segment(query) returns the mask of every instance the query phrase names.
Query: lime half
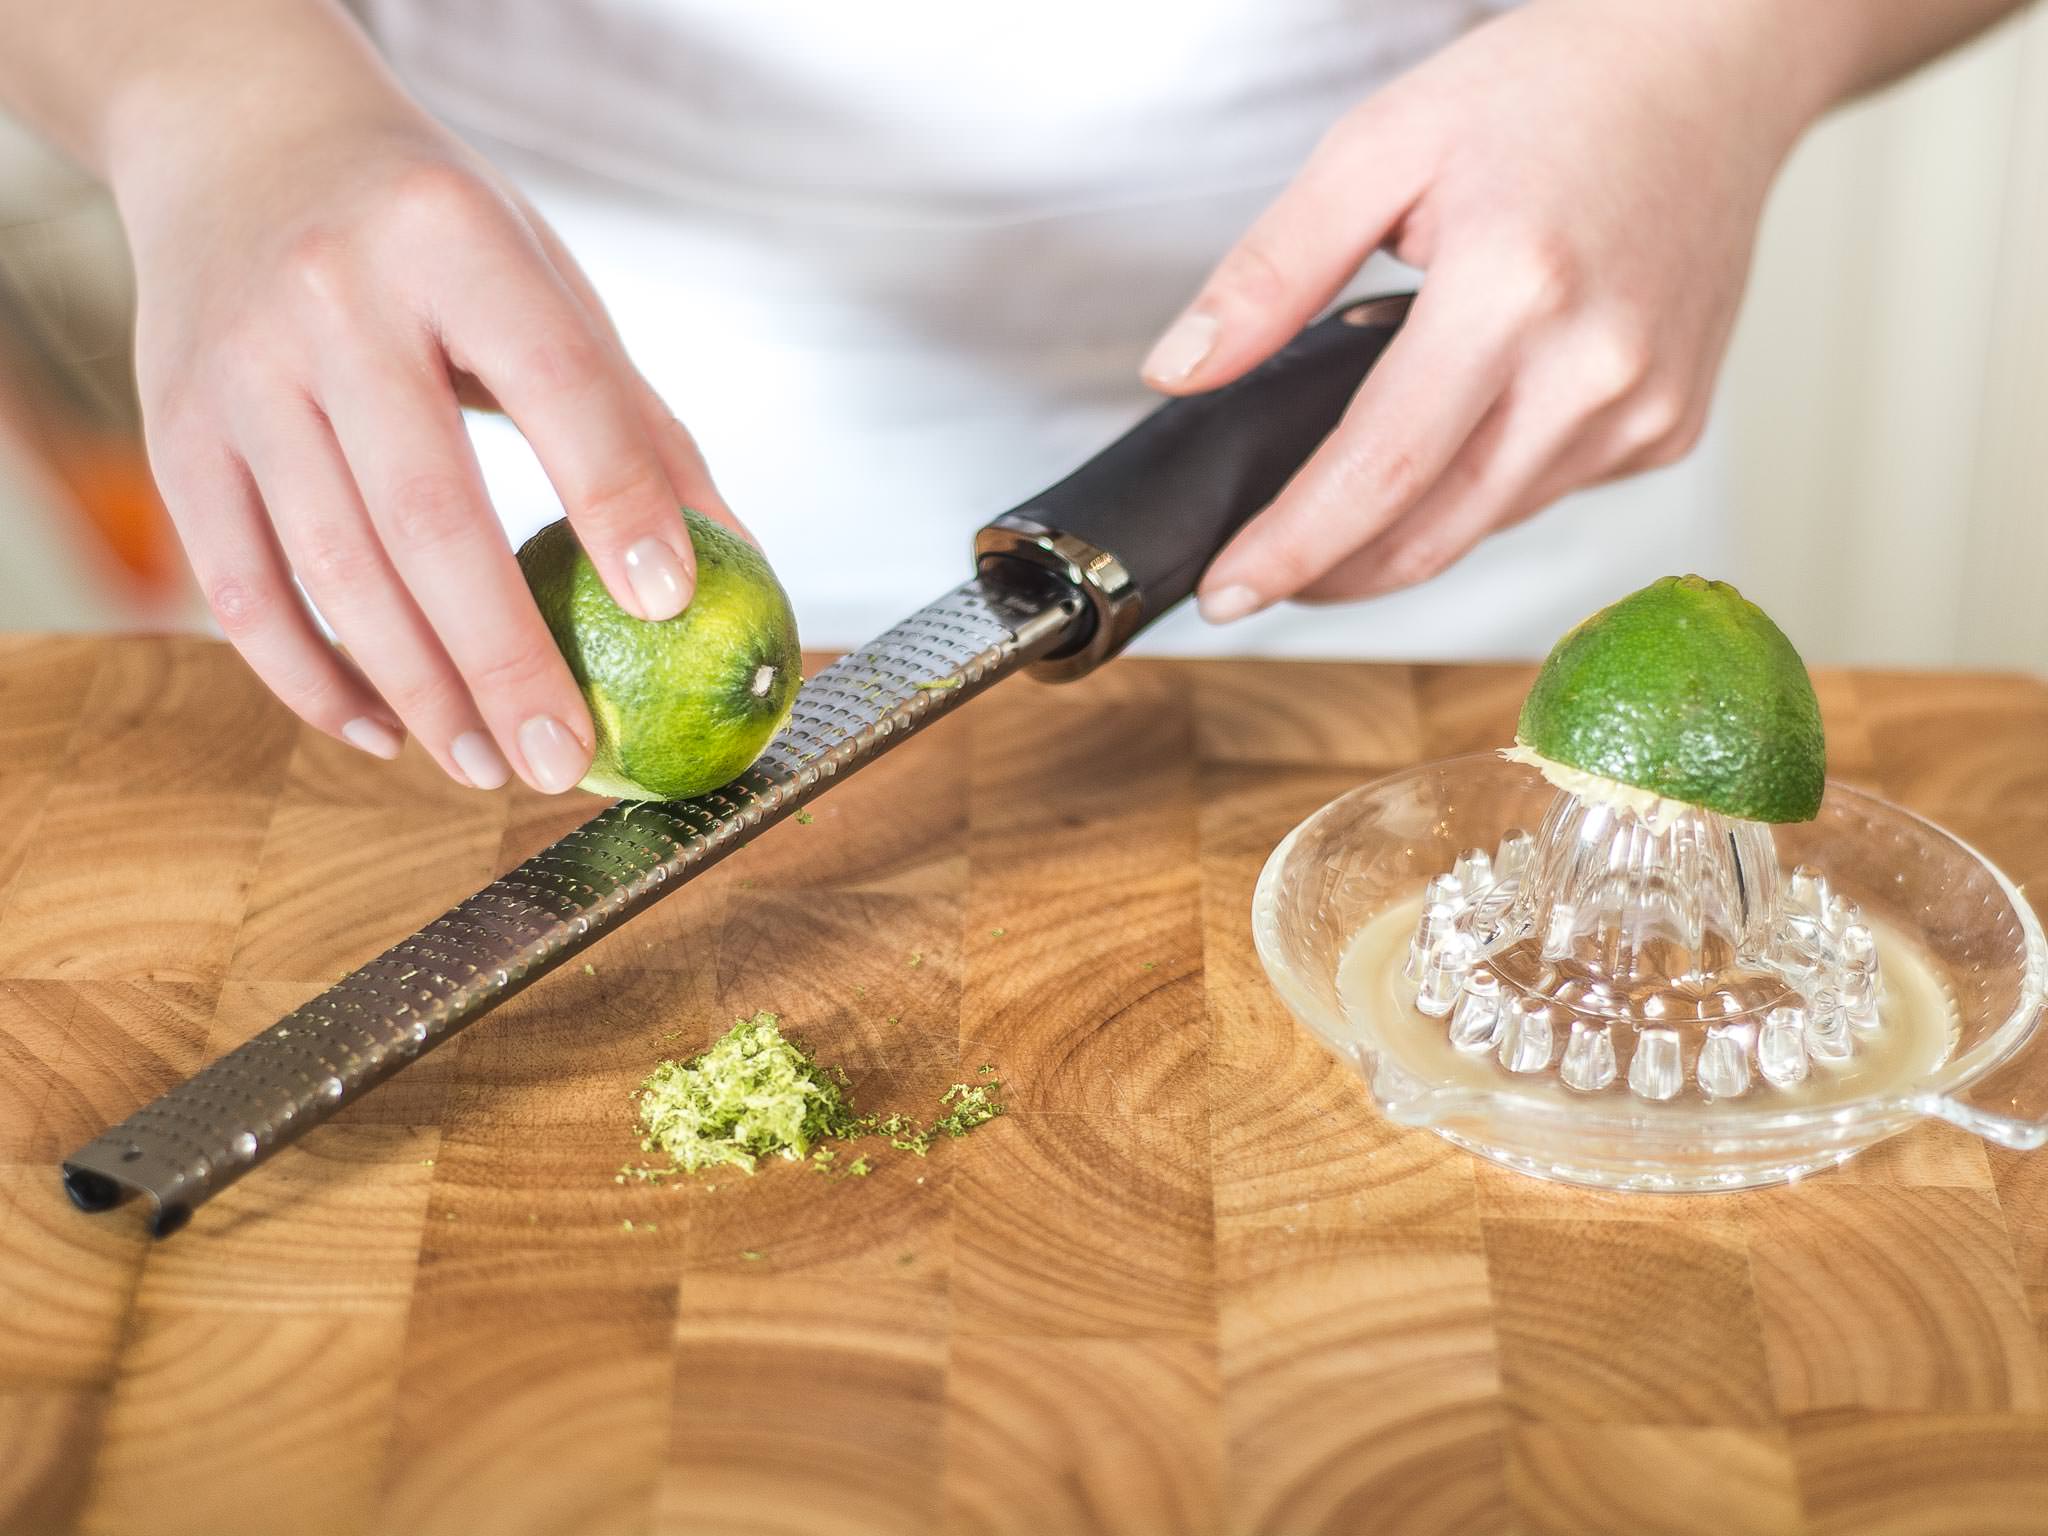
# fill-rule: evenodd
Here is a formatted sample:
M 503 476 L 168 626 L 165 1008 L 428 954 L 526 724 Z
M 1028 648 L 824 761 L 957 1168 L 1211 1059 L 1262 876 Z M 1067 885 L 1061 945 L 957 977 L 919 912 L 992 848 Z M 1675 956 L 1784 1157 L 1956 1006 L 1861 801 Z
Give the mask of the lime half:
M 1520 711 L 1516 755 L 1534 761 L 1562 786 L 1583 792 L 1603 781 L 1630 791 L 1611 797 L 1641 808 L 1643 796 L 1695 806 L 1746 820 L 1777 823 L 1812 820 L 1819 810 L 1825 775 L 1825 746 L 1819 708 L 1805 665 L 1791 643 L 1767 615 L 1729 584 L 1690 575 L 1662 579 L 1589 617 L 1562 638 L 1544 664 Z
M 675 619 L 649 623 L 627 613 L 611 598 L 565 520 L 546 526 L 521 548 L 517 557 L 543 616 L 589 704 L 596 730 L 596 756 L 580 787 L 592 792 L 635 801 L 680 799 L 718 788 L 746 771 L 788 717 L 801 681 L 801 658 L 795 620 L 787 597 L 759 549 L 695 510 L 683 509 L 699 572 L 691 605 Z

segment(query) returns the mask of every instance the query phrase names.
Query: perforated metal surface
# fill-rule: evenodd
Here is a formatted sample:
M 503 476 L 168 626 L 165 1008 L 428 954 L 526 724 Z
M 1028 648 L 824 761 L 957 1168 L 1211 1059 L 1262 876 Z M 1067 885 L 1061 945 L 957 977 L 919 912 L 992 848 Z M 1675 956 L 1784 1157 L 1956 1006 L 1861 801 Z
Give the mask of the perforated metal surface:
M 703 868 L 710 866 L 829 786 L 992 683 L 1061 645 L 1083 619 L 1083 602 L 1069 586 L 1049 577 L 1020 572 L 1017 586 L 970 582 L 820 673 L 801 689 L 790 721 L 750 772 L 723 789 L 689 801 L 608 809 L 84 1147 L 63 1165 L 67 1189 L 83 1209 L 102 1210 L 139 1191 L 156 1202 L 152 1229 L 163 1236 L 183 1225 L 192 1209 L 310 1129 Z

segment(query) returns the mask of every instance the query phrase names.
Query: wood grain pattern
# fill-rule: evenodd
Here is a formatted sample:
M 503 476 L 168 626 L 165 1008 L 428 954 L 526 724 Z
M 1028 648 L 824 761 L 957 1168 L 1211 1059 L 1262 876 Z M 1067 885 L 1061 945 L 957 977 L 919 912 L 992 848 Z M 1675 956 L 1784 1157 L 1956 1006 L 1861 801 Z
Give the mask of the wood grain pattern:
M 196 641 L 0 638 L 0 1533 L 472 1532 L 839 1536 L 917 1532 L 1227 1536 L 2048 1533 L 2048 1153 L 2024 1158 L 1928 1124 L 1798 1188 L 1728 1197 L 1622 1198 L 1529 1181 L 1375 1117 L 1354 1077 L 1292 1025 L 1263 980 L 1246 931 L 1251 885 L 1276 840 L 1318 804 L 1382 770 L 1507 739 L 1530 669 L 1125 661 L 1070 689 L 1008 686 L 781 827 L 337 1119 L 152 1248 L 129 1219 L 85 1219 L 65 1205 L 51 1166 L 62 1153 L 586 815 L 588 803 L 456 790 L 417 752 L 384 766 L 295 727 L 223 649 Z M 785 1167 L 669 1188 L 612 1182 L 632 1157 L 629 1093 L 650 1067 L 756 1008 L 776 1009 L 879 1110 L 919 1111 L 986 1060 L 1000 1066 L 1014 1112 L 968 1139 L 840 1181 Z M 2048 878 L 2048 685 L 2018 677 L 1831 673 L 1819 679 L 1836 771 L 1954 826 L 2026 882 Z

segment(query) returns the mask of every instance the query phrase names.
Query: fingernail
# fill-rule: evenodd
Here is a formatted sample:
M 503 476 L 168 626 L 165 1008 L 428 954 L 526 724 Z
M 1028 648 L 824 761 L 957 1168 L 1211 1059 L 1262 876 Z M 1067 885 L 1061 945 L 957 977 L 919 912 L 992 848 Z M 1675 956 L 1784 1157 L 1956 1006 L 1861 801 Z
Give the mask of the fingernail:
M 460 736 L 451 744 L 450 751 L 458 766 L 474 787 L 485 790 L 494 790 L 504 785 L 511 776 L 510 767 L 493 741 L 481 732 L 471 731 Z
M 1177 383 L 1188 378 L 1212 350 L 1220 325 L 1214 316 L 1196 310 L 1181 315 L 1156 342 L 1140 369 L 1144 377 L 1154 382 L 1165 384 Z
M 1248 617 L 1266 605 L 1253 589 L 1243 585 L 1230 585 L 1198 595 L 1197 605 L 1202 618 L 1210 624 L 1223 625 Z
M 589 764 L 589 756 L 582 744 L 561 722 L 550 716 L 537 716 L 524 723 L 518 731 L 519 746 L 534 781 L 544 793 L 557 794 L 573 787 L 581 779 Z
M 369 717 L 357 717 L 343 726 L 341 732 L 343 739 L 361 751 L 385 760 L 393 760 L 399 756 L 402 746 L 402 736 L 382 722 Z
M 638 541 L 625 551 L 623 559 L 629 585 L 645 616 L 651 620 L 663 620 L 675 617 L 683 611 L 688 599 L 684 566 L 673 548 L 657 537 L 649 536 Z

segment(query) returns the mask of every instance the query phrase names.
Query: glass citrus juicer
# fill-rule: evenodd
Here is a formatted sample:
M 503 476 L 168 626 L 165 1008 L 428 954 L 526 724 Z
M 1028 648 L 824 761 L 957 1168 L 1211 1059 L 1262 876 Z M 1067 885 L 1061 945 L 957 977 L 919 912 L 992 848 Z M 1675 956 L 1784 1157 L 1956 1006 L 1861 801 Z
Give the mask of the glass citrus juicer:
M 1930 1115 L 2014 1149 L 2048 1144 L 2048 1045 L 2040 1035 L 2048 946 L 2027 899 L 1986 857 L 1942 829 L 1876 796 L 1819 778 L 1818 709 L 1789 643 L 1779 683 L 1804 696 L 1814 721 L 1811 818 L 1768 823 L 1662 795 L 1518 747 L 1429 763 L 1353 790 L 1309 817 L 1269 857 L 1254 894 L 1253 935 L 1270 980 L 1298 1020 L 1363 1076 L 1381 1111 L 1525 1173 L 1615 1189 L 1697 1191 L 1776 1184 L 1834 1164 Z M 1660 582 L 1568 635 L 1542 674 L 1553 698 L 1593 698 L 1581 721 L 1613 705 L 1581 650 L 1600 651 L 1599 621 L 1668 586 Z M 1729 587 L 1697 582 L 1709 603 L 1742 602 Z M 1681 690 L 1716 682 L 1689 666 Z

